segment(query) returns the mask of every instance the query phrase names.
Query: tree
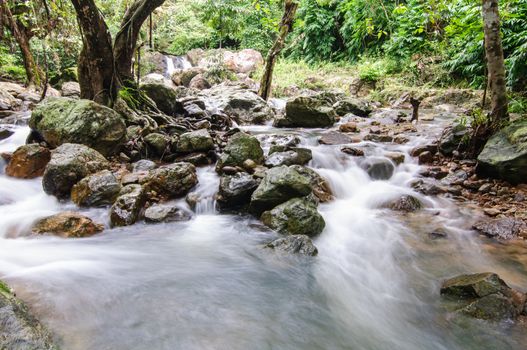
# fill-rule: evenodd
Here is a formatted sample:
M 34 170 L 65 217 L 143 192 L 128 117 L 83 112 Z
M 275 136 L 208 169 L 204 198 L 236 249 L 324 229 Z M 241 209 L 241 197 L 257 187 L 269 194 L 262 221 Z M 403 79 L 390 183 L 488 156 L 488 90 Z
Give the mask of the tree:
M 485 46 L 488 75 L 488 81 L 491 98 L 491 104 L 490 125 L 491 129 L 499 128 L 502 122 L 508 120 L 508 103 L 506 85 L 506 75 L 500 28 L 500 18 L 498 4 L 498 0 L 482 0 L 482 7 L 483 25 L 485 40 Z
M 83 44 L 78 63 L 79 83 L 81 87 L 81 98 L 90 99 L 105 105 L 111 105 L 117 97 L 117 93 L 121 87 L 133 84 L 132 61 L 141 27 L 144 22 L 155 9 L 163 4 L 166 0 L 135 0 L 125 13 L 120 29 L 116 35 L 115 42 L 113 43 L 108 27 L 94 0 L 71 0 L 76 12 L 81 32 Z
M 272 77 L 277 58 L 285 46 L 285 40 L 292 27 L 298 7 L 298 3 L 294 0 L 285 0 L 284 5 L 284 11 L 282 19 L 280 23 L 280 28 L 278 36 L 274 44 L 269 51 L 266 61 L 264 73 L 261 80 L 259 94 L 263 99 L 268 100 L 271 95 L 272 81 Z

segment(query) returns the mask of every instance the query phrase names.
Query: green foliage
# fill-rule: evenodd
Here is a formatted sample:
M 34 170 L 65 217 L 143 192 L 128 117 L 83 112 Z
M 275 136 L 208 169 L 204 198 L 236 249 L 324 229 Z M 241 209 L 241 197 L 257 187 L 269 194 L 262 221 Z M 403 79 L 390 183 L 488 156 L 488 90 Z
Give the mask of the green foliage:
M 18 55 L 12 54 L 6 46 L 0 45 L 0 77 L 11 79 L 18 81 L 24 81 L 26 76 L 24 67 L 23 66 Z

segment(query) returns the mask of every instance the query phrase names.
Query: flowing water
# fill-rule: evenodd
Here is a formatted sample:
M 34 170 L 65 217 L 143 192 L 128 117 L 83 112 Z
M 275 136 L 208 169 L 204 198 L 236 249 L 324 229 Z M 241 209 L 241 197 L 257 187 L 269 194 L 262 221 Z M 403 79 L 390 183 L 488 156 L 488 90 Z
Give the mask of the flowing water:
M 309 164 L 328 179 L 336 197 L 335 201 L 319 206 L 328 226 L 315 241 L 320 253 L 314 258 L 280 255 L 262 247 L 276 237 L 252 217 L 241 215 L 219 215 L 214 208 L 214 196 L 219 180 L 212 167 L 199 169 L 200 184 L 196 190 L 201 199 L 190 222 L 150 225 L 140 223 L 128 228 L 108 229 L 98 236 L 85 239 L 65 239 L 27 236 L 34 219 L 65 210 L 77 209 L 70 203 L 61 203 L 43 193 L 39 179 L 26 181 L 12 179 L 0 174 L 0 278 L 11 284 L 39 317 L 55 334 L 62 347 L 67 350 L 209 349 L 525 349 L 527 338 L 525 329 L 511 322 L 497 324 L 452 317 L 441 302 L 439 291 L 441 280 L 463 272 L 495 271 L 514 287 L 527 291 L 527 273 L 521 256 L 525 251 L 483 241 L 468 229 L 475 212 L 445 199 L 425 197 L 413 192 L 409 185 L 421 169 L 409 156 L 389 181 L 372 181 L 361 167 L 360 161 L 340 152 L 340 147 L 317 145 L 317 137 L 323 130 L 278 130 L 262 126 L 247 128 L 260 138 L 267 148 L 270 134 L 293 133 L 301 137 L 303 146 L 313 149 L 314 160 Z M 362 144 L 367 157 L 382 157 L 388 151 L 405 152 L 441 131 L 441 120 L 421 127 L 427 130 L 426 136 L 414 137 L 408 145 Z M 427 206 L 420 214 L 405 215 L 378 208 L 380 203 L 403 194 L 417 195 Z M 13 137 L 0 142 L 0 152 L 13 150 L 24 141 L 28 128 L 18 126 Z M 82 211 L 100 222 L 108 222 L 107 210 L 93 209 Z M 427 235 L 438 227 L 448 232 L 448 239 L 433 240 Z
M 192 65 L 185 56 L 167 56 L 169 55 L 165 56 L 166 64 L 167 68 L 165 73 L 166 77 L 170 78 L 175 71 L 179 70 L 183 70 L 187 69 L 192 68 Z

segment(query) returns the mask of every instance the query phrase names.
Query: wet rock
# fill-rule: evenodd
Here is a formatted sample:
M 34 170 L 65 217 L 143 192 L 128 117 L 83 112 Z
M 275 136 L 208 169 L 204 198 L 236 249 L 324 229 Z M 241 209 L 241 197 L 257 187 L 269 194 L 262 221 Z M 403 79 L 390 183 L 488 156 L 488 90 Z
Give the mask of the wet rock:
M 175 89 L 170 87 L 165 84 L 155 83 L 144 83 L 139 87 L 146 95 L 154 101 L 159 109 L 166 114 L 172 116 L 183 112 L 182 104 L 178 100 L 179 96 Z
M 478 174 L 485 176 L 499 178 L 514 184 L 523 183 L 527 182 L 527 120 L 521 119 L 511 123 L 506 127 L 491 137 L 478 157 L 478 163 L 477 170 Z
M 460 310 L 463 314 L 479 319 L 488 320 L 497 320 L 512 319 L 518 316 L 518 312 L 517 307 L 510 298 L 500 294 L 492 294 L 479 299 L 478 299 Z
M 245 161 L 249 159 L 259 164 L 262 164 L 264 160 L 264 153 L 258 140 L 254 137 L 248 134 L 240 132 L 232 136 L 229 140 L 218 162 L 216 169 L 220 171 L 223 167 L 230 166 L 242 166 Z
M 77 144 L 66 144 L 60 146 L 52 152 L 51 160 L 47 165 L 43 175 L 43 185 L 44 191 L 48 194 L 56 196 L 60 199 L 64 199 L 70 197 L 71 188 L 79 181 L 87 176 L 109 168 L 109 163 L 100 153 L 86 146 Z
M 428 180 L 419 180 L 414 183 L 413 183 L 412 187 L 417 191 L 425 195 L 433 196 L 445 193 L 447 190 L 443 187 L 436 184 Z
M 114 203 L 121 190 L 121 185 L 113 173 L 108 170 L 104 170 L 102 171 L 86 177 L 73 186 L 71 193 L 71 198 L 73 202 L 79 206 L 88 207 L 100 207 L 110 205 Z
M 167 152 L 168 146 L 170 141 L 168 137 L 162 134 L 156 133 L 147 134 L 144 138 L 145 143 L 158 155 L 161 156 Z
M 133 224 L 138 220 L 140 213 L 146 202 L 146 194 L 144 189 L 141 185 L 131 184 L 122 188 L 117 199 L 110 210 L 110 219 L 112 227 L 123 226 L 128 226 Z
M 176 157 L 175 160 L 177 162 L 182 162 L 189 163 L 197 167 L 200 166 L 204 166 L 213 164 L 213 159 L 210 158 L 208 154 L 200 152 L 196 152 L 198 153 L 191 153 Z
M 282 234 L 291 235 L 305 235 L 309 237 L 315 236 L 321 233 L 325 226 L 324 220 L 317 210 L 316 206 L 310 201 L 303 198 L 294 198 L 282 204 L 281 204 L 269 211 L 264 212 L 261 217 L 263 223 L 270 228 Z
M 398 135 L 394 137 L 393 142 L 397 144 L 405 144 L 409 142 L 409 138 L 405 136 L 401 135 Z
M 291 168 L 298 172 L 300 174 L 307 177 L 310 181 L 311 187 L 313 194 L 317 197 L 320 202 L 324 203 L 333 200 L 333 194 L 328 182 L 320 175 L 314 170 L 306 167 L 297 165 L 293 165 Z
M 433 162 L 434 157 L 432 153 L 428 151 L 426 151 L 421 153 L 420 153 L 418 158 L 419 164 L 428 164 Z
M 61 94 L 63 97 L 80 98 L 81 92 L 80 86 L 78 82 L 66 82 L 62 84 L 61 90 Z
M 146 222 L 151 223 L 174 222 L 187 221 L 191 219 L 191 214 L 177 207 L 172 205 L 162 204 L 155 204 L 145 210 L 144 216 Z
M 307 96 L 302 96 L 289 100 L 286 105 L 286 114 L 284 118 L 275 120 L 275 126 L 280 127 L 296 127 L 317 128 L 330 127 L 336 122 L 336 113 L 333 107 L 334 101 L 333 97 L 327 95 L 327 94 L 322 93 L 317 95 Z
M 383 143 L 389 143 L 393 142 L 393 136 L 382 134 L 374 134 L 370 133 L 364 137 L 364 141 L 378 142 Z
M 429 145 L 419 146 L 414 148 L 410 151 L 410 155 L 413 157 L 417 157 L 424 152 L 429 152 L 432 154 L 436 154 L 438 146 L 435 144 L 431 144 Z
M 0 126 L 0 141 L 4 140 L 12 136 L 14 133 L 13 131 L 4 127 Z
M 47 165 L 51 158 L 51 153 L 48 149 L 37 144 L 30 144 L 28 145 L 24 145 L 18 148 L 13 154 L 6 168 L 6 173 L 8 176 L 25 179 L 30 179 L 42 176 Z
M 407 212 L 414 212 L 419 210 L 423 208 L 423 205 L 420 200 L 413 196 L 409 195 L 404 195 L 397 199 L 388 203 L 384 203 L 383 207 L 396 211 Z
M 299 254 L 309 256 L 315 256 L 318 254 L 318 250 L 309 237 L 305 235 L 292 235 L 284 238 L 280 238 L 269 243 L 267 247 L 275 250 L 280 251 L 291 254 Z
M 527 223 L 523 220 L 510 217 L 502 217 L 504 218 L 487 219 L 476 223 L 473 227 L 476 230 L 480 233 L 488 237 L 497 239 L 504 240 L 514 239 L 520 237 L 527 237 Z
M 273 168 L 269 170 L 256 190 L 251 196 L 250 211 L 258 215 L 265 211 L 285 202 L 292 198 L 306 196 L 312 192 L 310 180 L 307 176 L 301 174 L 292 167 L 283 166 Z
M 341 152 L 357 157 L 361 157 L 365 155 L 364 151 L 358 148 L 354 147 L 343 147 L 341 150 Z
M 406 157 L 404 153 L 394 152 L 389 152 L 384 154 L 385 157 L 391 160 L 397 165 L 403 164 L 405 160 Z
M 224 176 L 220 179 L 219 192 L 217 198 L 218 205 L 224 209 L 237 207 L 245 205 L 249 203 L 251 199 L 251 196 L 258 186 L 258 182 L 251 175 L 244 173 L 238 173 L 231 176 Z
M 338 102 L 337 101 L 333 107 L 335 111 L 338 116 L 343 116 L 349 113 L 353 114 L 360 117 L 367 117 L 372 113 L 372 108 L 370 104 L 366 101 L 361 99 L 355 98 L 346 98 Z
M 115 154 L 126 139 L 126 126 L 123 118 L 116 111 L 88 100 L 78 100 L 66 98 L 48 98 L 33 110 L 29 124 L 32 129 L 38 132 L 45 141 L 53 148 L 66 143 L 74 143 L 86 145 L 98 151 L 105 156 Z
M 133 173 L 134 172 L 144 172 L 152 170 L 156 168 L 157 167 L 156 163 L 150 160 L 143 159 L 136 162 L 132 164 Z
M 145 180 L 145 186 L 148 191 L 154 191 L 163 198 L 175 198 L 183 196 L 189 192 L 198 182 L 195 166 L 188 163 L 175 163 L 168 165 L 162 166 L 149 172 Z
M 191 90 L 192 89 L 202 90 L 211 88 L 211 85 L 209 81 L 205 78 L 204 74 L 198 74 L 191 80 L 188 86 Z
M 199 75 L 204 73 L 205 71 L 206 70 L 201 67 L 193 67 L 182 70 L 179 70 L 173 73 L 172 77 L 171 78 L 174 84 L 178 86 L 181 85 L 187 87 L 189 86 L 192 79 Z
M 329 145 L 336 145 L 347 144 L 352 142 L 351 138 L 345 134 L 338 132 L 333 131 L 324 134 L 320 137 L 318 141 L 320 144 Z
M 380 158 L 370 157 L 363 162 L 362 166 L 373 180 L 389 180 L 393 175 L 395 171 L 395 167 L 393 163 L 389 160 L 385 158 Z
M 464 143 L 465 137 L 469 135 L 470 131 L 467 127 L 461 124 L 455 124 L 447 129 L 446 128 L 439 142 L 438 148 L 442 154 L 448 156 L 452 155 L 454 151 L 459 150 L 463 150 L 465 147 Z
M 441 183 L 447 186 L 462 185 L 464 181 L 468 180 L 468 175 L 466 171 L 462 170 L 458 170 L 452 173 L 451 173 L 441 180 Z
M 355 133 L 360 132 L 360 130 L 355 122 L 349 122 L 339 126 L 339 130 L 340 132 L 349 133 Z
M 265 165 L 268 167 L 273 167 L 285 165 L 287 166 L 294 165 L 304 165 L 312 160 L 312 152 L 310 149 L 302 148 L 290 148 L 292 149 L 282 152 L 277 152 L 271 153 L 267 159 L 266 158 Z
M 0 280 L 0 349 L 13 350 L 23 350 L 27 349 L 38 350 L 59 350 L 53 343 L 52 334 L 31 314 L 27 305 L 17 298 L 11 289 L 4 283 Z
M 177 152 L 183 153 L 204 152 L 214 149 L 214 143 L 212 138 L 208 131 L 204 129 L 199 130 L 186 133 L 181 135 L 177 144 Z
M 99 224 L 94 223 L 91 219 L 80 214 L 72 212 L 66 212 L 47 217 L 40 220 L 33 226 L 32 231 L 35 234 L 50 234 L 65 238 L 79 238 L 92 236 L 103 231 L 104 226 Z
M 497 293 L 503 293 L 509 289 L 507 285 L 497 274 L 489 272 L 482 273 L 467 275 L 461 275 L 447 280 L 443 283 L 440 291 L 442 295 L 446 295 L 461 298 L 480 298 Z

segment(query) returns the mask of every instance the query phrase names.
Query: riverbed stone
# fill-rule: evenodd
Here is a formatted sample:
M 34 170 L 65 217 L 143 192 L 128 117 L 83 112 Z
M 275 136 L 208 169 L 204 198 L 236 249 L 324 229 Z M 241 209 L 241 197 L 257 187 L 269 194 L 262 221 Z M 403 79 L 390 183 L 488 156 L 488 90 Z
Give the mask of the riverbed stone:
M 343 116 L 350 113 L 357 116 L 362 117 L 367 117 L 372 113 L 372 108 L 370 104 L 365 100 L 357 98 L 348 97 L 342 100 L 336 102 L 333 106 L 333 108 L 338 116 Z
M 482 151 L 478 157 L 478 162 L 477 171 L 480 175 L 499 178 L 514 184 L 527 183 L 527 119 L 522 119 L 513 122 L 490 138 Z
M 144 159 L 142 159 L 132 164 L 132 168 L 133 172 L 146 172 L 154 169 L 157 167 L 156 163 L 150 160 Z
M 503 240 L 508 240 L 522 237 L 527 238 L 527 223 L 523 220 L 512 217 L 499 217 L 501 218 L 485 219 L 474 224 L 473 228 L 477 230 L 480 233 L 488 237 Z
M 343 133 L 334 131 L 333 131 L 326 133 L 321 136 L 318 141 L 320 144 L 329 145 L 338 145 L 347 144 L 352 142 L 352 139 L 347 135 Z
M 148 191 L 155 191 L 160 196 L 168 199 L 181 197 L 187 194 L 198 182 L 195 166 L 189 163 L 175 163 L 163 166 L 150 171 L 144 180 L 145 186 Z
M 444 155 L 451 156 L 455 150 L 463 150 L 465 147 L 464 143 L 463 143 L 470 132 L 470 130 L 467 126 L 457 123 L 445 129 L 445 130 L 439 142 L 438 147 L 440 152 Z
M 503 293 L 510 288 L 507 285 L 497 274 L 489 272 L 484 273 L 461 275 L 444 281 L 441 287 L 441 294 L 461 298 L 481 298 L 492 294 Z
M 309 237 L 315 236 L 321 233 L 325 226 L 325 221 L 318 212 L 315 204 L 311 201 L 304 198 L 294 198 L 286 202 L 277 206 L 271 210 L 263 213 L 261 219 L 264 224 L 270 228 L 282 234 L 289 235 L 305 235 Z
M 237 166 L 242 167 L 244 162 L 249 159 L 258 164 L 262 164 L 264 160 L 264 153 L 257 138 L 246 133 L 242 132 L 238 132 L 230 138 L 218 162 L 216 169 L 220 172 L 223 167 L 228 166 L 236 167 Z
M 292 165 L 304 165 L 312 160 L 312 152 L 310 149 L 294 147 L 282 152 L 276 152 L 270 153 L 265 162 L 266 167 L 273 167 L 285 165 L 289 166 Z
M 110 210 L 110 219 L 112 227 L 128 226 L 132 225 L 137 221 L 142 210 L 146 202 L 146 194 L 145 190 L 141 185 L 135 184 L 131 184 L 122 188 L 117 199 Z
M 183 113 L 183 107 L 179 100 L 179 96 L 176 90 L 170 87 L 165 84 L 155 83 L 145 83 L 140 85 L 140 89 L 151 99 L 155 102 L 160 111 L 168 115 L 173 116 L 179 113 Z
M 300 96 L 287 101 L 285 117 L 275 120 L 275 126 L 280 127 L 295 127 L 318 128 L 323 128 L 332 126 L 336 120 L 336 113 L 333 106 L 336 101 L 331 97 L 323 93 L 321 94 L 306 96 Z
M 48 148 L 43 147 L 38 144 L 28 144 L 20 147 L 14 152 L 6 168 L 6 173 L 8 176 L 25 179 L 30 179 L 42 176 L 44 173 L 45 169 L 51 158 L 51 154 Z
M 60 146 L 52 152 L 51 160 L 47 165 L 43 175 L 43 185 L 44 191 L 48 194 L 53 195 L 61 199 L 65 199 L 70 196 L 71 188 L 79 181 L 87 176 L 109 168 L 109 164 L 102 154 L 86 146 L 78 144 L 69 144 L 67 143 Z
M 370 177 L 374 180 L 389 180 L 393 175 L 395 171 L 395 167 L 393 163 L 388 159 L 384 158 L 371 157 L 371 158 L 366 159 L 362 165 Z
M 275 251 L 279 251 L 284 252 L 290 254 L 297 254 L 309 256 L 315 256 L 318 254 L 318 250 L 311 239 L 306 235 L 293 235 L 277 239 L 269 243 L 266 247 L 274 249 Z
M 177 152 L 182 153 L 205 152 L 214 149 L 214 142 L 209 132 L 205 129 L 201 129 L 194 131 L 190 132 L 180 135 L 177 145 Z
M 98 151 L 105 156 L 115 154 L 126 139 L 126 126 L 123 118 L 116 111 L 88 100 L 79 100 L 67 98 L 47 98 L 33 110 L 29 124 L 32 129 L 39 133 L 44 140 L 53 148 L 66 143 L 74 143 L 86 145 Z
M 259 215 L 266 210 L 272 209 L 276 206 L 296 197 L 303 197 L 308 195 L 312 192 L 310 179 L 306 176 L 301 174 L 292 167 L 280 166 L 268 170 L 262 181 L 256 190 L 252 195 L 251 199 L 250 208 L 251 212 Z
M 313 194 L 317 197 L 320 202 L 325 203 L 333 200 L 333 193 L 329 184 L 327 180 L 320 175 L 319 173 L 312 169 L 304 166 L 294 165 L 290 167 L 300 174 L 308 178 L 310 182 L 311 187 Z
M 174 205 L 166 204 L 154 204 L 145 210 L 144 217 L 146 222 L 151 223 L 161 223 L 187 221 L 191 219 L 191 214 L 184 210 Z
M 404 195 L 394 200 L 384 204 L 383 207 L 396 211 L 404 212 L 408 213 L 417 211 L 423 208 L 423 204 L 419 199 L 414 196 L 410 195 Z
M 14 134 L 14 131 L 11 130 L 5 127 L 1 126 L 0 127 L 0 141 L 4 140 L 10 137 Z
M 258 181 L 255 180 L 254 177 L 246 173 L 238 173 L 231 176 L 222 176 L 220 180 L 219 190 L 217 198 L 218 205 L 222 208 L 233 208 L 245 205 L 250 202 L 252 193 L 255 191 L 258 186 Z
M 65 238 L 80 238 L 92 236 L 103 231 L 104 227 L 103 225 L 94 223 L 92 219 L 75 212 L 64 212 L 38 220 L 31 230 L 35 234 L 50 234 Z
M 86 207 L 100 207 L 110 205 L 114 203 L 121 190 L 121 185 L 113 173 L 107 169 L 86 177 L 73 186 L 71 193 L 71 198 L 73 202 L 79 206 Z
M 143 138 L 145 142 L 157 155 L 161 156 L 167 152 L 170 140 L 168 136 L 158 133 L 150 133 Z

